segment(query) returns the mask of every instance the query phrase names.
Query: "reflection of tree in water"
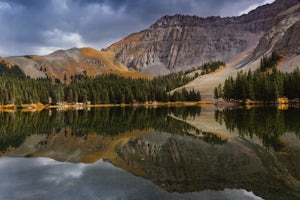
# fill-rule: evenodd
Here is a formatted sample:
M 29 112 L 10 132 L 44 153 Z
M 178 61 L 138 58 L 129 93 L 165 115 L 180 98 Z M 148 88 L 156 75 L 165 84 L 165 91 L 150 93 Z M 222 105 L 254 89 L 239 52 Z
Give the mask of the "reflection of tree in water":
M 152 128 L 162 131 L 165 130 L 171 130 L 178 133 L 178 131 L 184 132 L 187 128 L 186 123 L 179 123 L 179 125 L 174 124 L 174 123 L 168 116 L 172 114 L 181 118 L 185 118 L 188 116 L 194 117 L 200 115 L 201 109 L 200 107 L 193 107 L 193 109 L 188 107 L 175 107 L 169 108 L 165 107 L 157 108 L 133 108 L 126 107 L 124 108 L 113 108 L 93 109 L 90 111 L 82 110 L 77 112 L 73 111 L 67 111 L 63 113 L 65 120 L 65 125 L 69 127 L 73 130 L 73 135 L 82 135 L 93 132 L 103 135 L 113 135 L 122 133 L 126 131 L 140 130 Z
M 0 127 L 0 150 L 5 151 L 9 146 L 13 147 L 17 147 L 22 144 L 26 137 L 26 136 L 36 134 L 50 134 L 53 128 L 62 126 L 62 122 L 58 119 L 49 116 L 47 111 L 43 111 L 38 113 L 22 112 L 18 112 L 14 113 L 0 112 L 0 119 L 1 122 Z
M 262 139 L 263 143 L 267 148 L 271 147 L 275 150 L 279 150 L 284 146 L 280 140 L 280 136 L 281 136 L 288 132 L 291 132 L 295 134 L 300 138 L 300 110 L 298 109 L 279 110 L 275 107 L 259 107 L 261 108 L 243 109 L 236 109 L 232 110 L 226 109 L 222 111 L 215 111 L 215 120 L 221 124 L 225 123 L 227 129 L 231 131 L 237 129 L 241 136 L 248 136 L 252 137 L 255 135 Z
M 202 132 L 203 137 L 202 138 L 203 141 L 211 144 L 224 144 L 228 141 L 227 140 L 222 138 L 219 136 L 218 135 L 207 132 Z
M 45 134 L 58 133 L 65 129 L 71 129 L 73 135 L 82 136 L 92 133 L 95 133 L 99 135 L 116 135 L 128 131 L 149 129 L 152 128 L 156 130 L 179 134 L 186 134 L 190 132 L 202 132 L 183 121 L 177 120 L 169 116 L 172 115 L 184 120 L 188 117 L 194 117 L 200 115 L 201 109 L 200 107 L 179 107 L 141 108 L 117 108 L 110 108 L 92 109 L 91 111 L 83 110 L 76 111 L 72 110 L 65 111 L 63 112 L 54 110 L 48 111 L 46 110 L 39 112 L 32 113 L 19 111 L 15 113 L 10 113 L 4 112 L 0 113 L 0 150 L 5 151 L 9 146 L 14 147 L 20 146 L 24 141 L 27 136 L 34 134 Z M 205 139 L 208 142 L 220 142 L 218 138 L 214 138 L 208 134 L 203 134 Z

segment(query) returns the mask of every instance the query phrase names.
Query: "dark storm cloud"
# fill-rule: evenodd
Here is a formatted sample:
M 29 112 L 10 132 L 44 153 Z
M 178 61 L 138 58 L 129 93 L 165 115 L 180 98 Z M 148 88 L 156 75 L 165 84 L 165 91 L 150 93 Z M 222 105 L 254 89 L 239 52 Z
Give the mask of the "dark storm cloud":
M 0 40 L 0 56 L 20 54 L 43 54 L 56 49 L 63 48 L 70 48 L 74 46 L 91 46 L 97 48 L 105 47 L 130 33 L 142 30 L 153 24 L 156 20 L 164 15 L 183 14 L 206 16 L 216 15 L 227 16 L 238 15 L 240 11 L 249 8 L 251 5 L 264 3 L 272 1 L 272 0 L 200 0 L 99 0 L 47 0 L 43 1 L 37 0 L 0 0 L 0 25 L 1 29 Z

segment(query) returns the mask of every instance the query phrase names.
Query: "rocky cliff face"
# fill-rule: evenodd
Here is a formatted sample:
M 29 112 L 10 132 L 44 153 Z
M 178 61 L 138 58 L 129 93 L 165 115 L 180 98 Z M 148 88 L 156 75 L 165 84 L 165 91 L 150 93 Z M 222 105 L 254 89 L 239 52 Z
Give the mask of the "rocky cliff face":
M 272 4 L 262 6 L 246 15 L 238 17 L 226 17 L 228 18 L 212 17 L 204 18 L 193 16 L 187 16 L 179 15 L 163 17 L 150 27 L 140 33 L 134 34 L 123 40 L 114 44 L 108 48 L 116 53 L 116 56 L 119 61 L 127 66 L 138 70 L 142 72 L 149 72 L 154 75 L 166 73 L 175 70 L 180 70 L 200 66 L 202 63 L 213 60 L 221 60 L 228 61 L 236 55 L 249 49 L 257 44 L 260 38 L 272 25 L 274 16 L 283 11 L 299 3 L 299 0 L 278 0 Z
M 294 55 L 292 54 L 300 55 L 300 41 L 299 37 L 300 29 L 300 21 L 297 21 L 297 22 L 288 28 L 288 29 L 282 38 L 277 42 L 275 46 L 275 50 L 284 55 Z
M 217 17 L 206 18 L 206 19 L 188 16 L 176 15 L 163 17 L 147 30 L 143 31 L 140 41 L 136 42 L 128 42 L 122 45 L 116 53 L 118 59 L 128 67 L 132 67 L 143 72 L 149 72 L 154 75 L 165 73 L 172 71 L 195 67 L 199 66 L 207 61 L 214 60 L 223 60 L 227 61 L 235 55 L 249 48 L 257 42 L 259 38 L 259 34 L 254 33 L 242 30 L 239 26 L 231 21 L 233 19 L 224 19 Z M 116 49 L 114 45 L 109 49 Z
M 265 54 L 269 54 L 273 51 L 277 51 L 283 56 L 292 56 L 300 53 L 299 41 L 300 37 L 299 38 L 300 20 L 300 4 L 297 5 L 286 10 L 275 17 L 272 21 L 270 27 L 262 37 L 260 41 L 253 54 L 251 55 L 250 60 L 258 59 Z

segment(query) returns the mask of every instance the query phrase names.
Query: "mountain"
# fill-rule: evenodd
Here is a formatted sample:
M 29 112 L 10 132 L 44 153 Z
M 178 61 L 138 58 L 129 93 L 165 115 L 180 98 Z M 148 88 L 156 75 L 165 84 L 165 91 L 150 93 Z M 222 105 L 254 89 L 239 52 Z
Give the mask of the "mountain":
M 203 63 L 213 60 L 222 60 L 228 62 L 237 55 L 256 47 L 258 43 L 265 47 L 260 39 L 263 35 L 275 26 L 274 17 L 280 13 L 298 4 L 300 0 L 278 0 L 273 3 L 262 6 L 244 15 L 237 17 L 228 17 L 224 18 L 218 17 L 213 17 L 203 18 L 195 16 L 173 15 L 175 16 L 164 16 L 146 30 L 133 34 L 122 40 L 108 47 L 108 49 L 114 51 L 118 60 L 127 66 L 143 72 L 149 72 L 153 75 L 159 75 L 173 71 L 186 69 L 199 66 Z M 288 18 L 292 15 L 297 15 L 298 11 L 296 8 L 283 16 L 279 15 L 279 20 L 285 16 Z M 300 17 L 295 17 L 296 22 Z M 281 28 L 280 30 L 286 31 Z M 283 26 L 288 27 L 288 25 Z
M 242 52 L 232 57 L 227 63 L 227 67 L 216 73 L 201 76 L 183 87 L 188 90 L 193 89 L 200 91 L 203 100 L 214 100 L 213 90 L 219 84 L 223 84 L 225 80 L 229 75 L 235 77 L 238 71 L 242 70 L 245 71 L 257 69 L 260 65 L 261 58 L 265 55 L 270 55 L 273 50 L 277 52 L 283 57 L 278 65 L 278 70 L 289 72 L 293 71 L 295 68 L 300 67 L 299 42 L 299 31 L 298 33 L 300 22 L 300 6 L 299 1 L 295 5 L 281 12 L 274 12 L 274 15 L 269 22 L 269 26 L 259 39 L 256 44 Z M 257 10 L 253 11 L 248 14 L 254 13 L 261 9 L 265 9 L 270 6 L 279 5 L 286 5 L 285 3 L 293 1 L 283 1 L 279 0 L 272 4 L 258 8 Z M 183 88 L 178 88 L 175 90 L 180 90 Z
M 300 22 L 300 3 L 282 12 L 273 18 L 271 26 L 265 34 L 264 34 L 252 55 L 247 58 L 251 61 L 260 59 L 262 55 L 267 55 L 274 51 L 278 52 L 282 56 L 284 57 L 283 63 L 278 67 L 285 69 L 283 70 L 289 71 L 299 66 L 300 56 L 299 57 L 300 51 L 300 42 L 299 38 Z
M 107 48 L 114 51 L 118 60 L 125 65 L 133 68 L 143 73 L 149 73 L 155 76 L 180 70 L 184 70 L 199 66 L 208 61 L 222 60 L 226 62 L 227 66 L 217 72 L 201 76 L 184 86 L 176 89 L 173 91 L 181 91 L 182 88 L 200 91 L 203 100 L 214 100 L 213 90 L 219 84 L 223 84 L 226 78 L 230 75 L 235 77 L 239 70 L 248 71 L 257 69 L 260 64 L 260 59 L 265 55 L 270 55 L 272 51 L 277 51 L 282 55 L 282 59 L 278 66 L 280 70 L 287 71 L 292 71 L 299 66 L 300 61 L 299 48 L 299 22 L 300 24 L 299 0 L 278 0 L 273 3 L 261 6 L 245 15 L 234 17 L 225 17 L 227 18 L 213 17 L 203 18 L 195 16 L 173 15 L 175 16 L 164 16 L 146 30 L 133 34 Z
M 45 56 L 25 56 L 4 58 L 12 64 L 18 65 L 25 74 L 33 78 L 42 77 L 48 77 L 68 83 L 73 76 L 81 74 L 91 76 L 112 73 L 127 77 L 146 77 L 167 74 L 171 72 L 196 68 L 209 61 L 221 60 L 226 62 L 226 66 L 216 72 L 199 77 L 183 87 L 189 90 L 194 89 L 200 91 L 203 100 L 213 100 L 213 88 L 222 83 L 230 75 L 234 77 L 239 70 L 254 70 L 258 68 L 262 57 L 274 51 L 278 52 L 282 57 L 278 67 L 284 71 L 291 71 L 300 65 L 300 42 L 299 38 L 300 20 L 300 0 L 276 0 L 275 2 L 261 6 L 247 14 L 236 17 L 210 17 L 204 18 L 196 16 L 177 15 L 171 16 L 165 16 L 159 19 L 147 29 L 130 35 L 123 39 L 100 51 L 90 48 L 74 48 L 67 50 L 59 50 Z
M 52 79 L 56 79 L 62 82 L 70 82 L 73 76 L 80 75 L 94 76 L 98 75 L 111 73 L 116 74 L 127 77 L 137 78 L 142 77 L 149 77 L 146 75 L 142 75 L 135 70 L 131 69 L 130 70 L 116 59 L 114 53 L 111 51 L 99 51 L 95 49 L 91 48 L 73 48 L 66 50 L 59 50 L 52 53 L 48 55 L 42 56 L 26 55 L 24 56 L 8 57 L 4 59 L 9 62 L 19 66 L 24 73 L 28 76 L 34 78 L 44 78 L 48 77 Z

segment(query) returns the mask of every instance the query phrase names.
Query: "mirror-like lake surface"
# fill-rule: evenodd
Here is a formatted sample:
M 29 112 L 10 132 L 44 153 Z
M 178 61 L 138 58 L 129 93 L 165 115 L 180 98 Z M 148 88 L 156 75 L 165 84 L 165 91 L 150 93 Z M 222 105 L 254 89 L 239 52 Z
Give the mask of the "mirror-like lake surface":
M 300 199 L 300 109 L 279 110 L 272 107 L 245 109 L 217 110 L 213 107 L 162 107 L 158 108 L 100 108 L 88 110 L 69 111 L 46 110 L 39 112 L 0 112 L 0 199 L 215 199 Z

